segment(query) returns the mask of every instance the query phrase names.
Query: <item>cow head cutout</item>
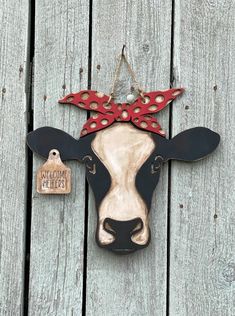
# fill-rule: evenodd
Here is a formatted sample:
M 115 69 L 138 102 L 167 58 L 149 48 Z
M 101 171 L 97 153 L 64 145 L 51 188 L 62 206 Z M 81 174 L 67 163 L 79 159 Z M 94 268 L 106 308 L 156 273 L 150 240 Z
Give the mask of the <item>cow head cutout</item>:
M 50 127 L 42 127 L 28 134 L 27 142 L 30 149 L 46 159 L 51 149 L 58 149 L 62 160 L 77 160 L 86 165 L 86 176 L 93 190 L 95 198 L 98 218 L 97 224 L 96 239 L 99 246 L 121 254 L 129 253 L 147 246 L 150 240 L 150 234 L 148 218 L 153 192 L 158 182 L 162 164 L 171 159 L 186 161 L 194 161 L 204 158 L 218 146 L 220 139 L 218 134 L 204 127 L 198 127 L 186 130 L 169 140 L 157 134 L 136 128 L 131 122 L 114 122 L 111 126 L 96 132 L 87 135 L 77 140 L 68 134 L 61 130 Z

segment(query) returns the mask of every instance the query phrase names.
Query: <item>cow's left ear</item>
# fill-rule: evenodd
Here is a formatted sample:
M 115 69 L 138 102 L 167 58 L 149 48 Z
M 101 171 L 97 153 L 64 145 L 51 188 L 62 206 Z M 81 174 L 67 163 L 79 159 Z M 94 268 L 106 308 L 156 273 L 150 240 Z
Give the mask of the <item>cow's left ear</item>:
M 207 128 L 201 127 L 191 128 L 180 133 L 170 140 L 168 142 L 166 148 L 167 148 L 166 153 L 166 159 L 172 159 L 186 161 L 195 161 L 203 158 L 215 150 L 218 145 L 220 141 L 220 136 L 216 133 Z
M 80 145 L 78 140 L 75 139 L 64 131 L 55 128 L 49 127 L 42 127 L 30 132 L 27 136 L 27 143 L 31 150 L 35 152 L 45 158 L 48 158 L 48 153 L 49 155 L 50 150 L 55 149 L 59 150 L 61 159 L 64 160 L 79 160 L 80 157 L 82 157 L 83 151 Z

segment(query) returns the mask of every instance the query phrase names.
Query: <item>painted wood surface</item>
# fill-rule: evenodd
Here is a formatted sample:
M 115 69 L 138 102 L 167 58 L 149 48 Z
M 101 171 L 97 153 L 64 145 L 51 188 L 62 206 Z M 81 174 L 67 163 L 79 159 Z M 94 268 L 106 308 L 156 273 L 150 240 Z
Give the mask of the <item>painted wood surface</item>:
M 149 247 L 137 253 L 127 256 L 119 256 L 98 248 L 95 242 L 96 214 L 93 197 L 89 202 L 87 273 L 86 314 L 91 315 L 150 315 L 165 315 L 166 311 L 167 236 L 167 194 L 168 186 L 166 166 L 163 172 L 155 195 L 154 195 L 150 222 L 152 237 L 152 241 Z M 109 94 L 113 79 L 115 66 L 123 44 L 127 44 L 127 56 L 135 71 L 139 82 L 147 92 L 157 88 L 162 89 L 168 88 L 170 84 L 171 10 L 171 1 L 160 2 L 156 1 L 138 1 L 106 1 L 93 1 L 92 64 L 92 88 Z M 123 100 L 122 96 L 131 91 L 126 69 L 123 65 L 116 93 L 119 100 Z M 167 109 L 158 116 L 163 127 L 168 131 L 169 119 L 169 113 Z
M 27 100 L 25 86 L 27 78 L 27 49 L 28 27 L 28 0 L 18 1 L 10 0 L 1 3 L 0 10 L 0 19 L 1 23 L 0 30 L 1 35 L 0 40 L 0 85 L 1 89 L 0 110 L 0 181 L 1 185 L 0 194 L 0 315 L 21 315 L 23 308 L 24 272 L 25 237 L 26 191 L 27 187 L 26 176 L 27 168 L 25 138 L 27 131 Z
M 80 315 L 82 308 L 83 274 L 84 221 L 85 207 L 85 188 L 84 167 L 75 162 L 66 163 L 72 170 L 72 191 L 70 195 L 62 196 L 49 196 L 39 195 L 35 190 L 35 175 L 33 183 L 31 240 L 30 273 L 29 315 Z M 86 117 L 86 113 L 66 105 L 60 105 L 56 102 L 64 95 L 72 91 L 78 91 L 82 88 L 87 88 L 88 62 L 88 42 L 89 8 L 88 2 L 74 0 L 64 1 L 36 1 L 35 34 L 34 101 L 34 128 L 46 125 L 62 129 L 78 139 L 83 122 Z M 38 157 L 34 158 L 34 176 L 37 168 L 45 161 Z
M 187 128 L 197 126 L 206 126 L 220 133 L 222 139 L 219 148 L 213 155 L 202 161 L 189 165 L 185 163 L 173 163 L 172 167 L 171 190 L 170 269 L 170 298 L 169 313 L 174 316 L 201 315 L 231 316 L 235 314 L 234 286 L 235 282 L 235 239 L 234 228 L 235 220 L 234 213 L 235 197 L 234 192 L 235 182 L 234 178 L 235 162 L 233 158 L 235 145 L 234 121 L 235 117 L 234 103 L 235 93 L 234 51 L 235 47 L 234 23 L 235 9 L 234 1 L 184 1 L 176 2 L 175 10 L 174 61 L 174 72 L 176 85 L 185 86 L 187 90 L 183 98 L 174 104 L 173 111 L 173 135 Z
M 35 155 L 33 163 L 32 221 L 26 220 L 27 160 L 25 141 L 28 119 L 27 88 L 29 80 L 28 27 L 32 29 L 33 17 L 30 22 L 27 1 L 9 0 L 0 6 L 1 37 L 0 42 L 0 80 L 1 84 L 0 117 L 0 180 L 1 184 L 0 203 L 0 315 L 23 315 L 24 297 L 29 289 L 28 315 L 111 315 L 230 316 L 235 314 L 234 288 L 235 274 L 234 193 L 234 117 L 235 77 L 234 66 L 235 34 L 235 1 L 192 0 L 174 1 L 174 22 L 172 35 L 172 1 L 119 1 L 36 0 L 35 25 L 35 40 L 33 90 L 34 128 L 47 125 L 60 128 L 78 138 L 82 126 L 86 119 L 86 113 L 72 106 L 58 105 L 57 100 L 67 93 L 87 89 L 89 75 L 89 56 L 91 64 L 91 87 L 109 94 L 112 83 L 115 65 L 123 44 L 127 44 L 127 56 L 137 75 L 138 80 L 146 91 L 169 88 L 172 70 L 174 75 L 174 86 L 186 87 L 186 94 L 172 105 L 172 122 L 168 108 L 157 116 L 165 131 L 171 124 L 173 136 L 185 129 L 197 126 L 206 126 L 220 133 L 222 138 L 221 145 L 213 155 L 202 161 L 191 164 L 173 162 L 170 168 L 170 183 L 168 183 L 168 165 L 165 166 L 153 198 L 150 221 L 152 240 L 148 248 L 127 256 L 118 256 L 99 248 L 95 242 L 96 214 L 92 192 L 88 190 L 89 201 L 86 201 L 84 167 L 76 162 L 65 162 L 72 170 L 72 193 L 67 196 L 44 196 L 36 193 L 35 172 L 44 160 Z M 29 286 L 24 271 L 26 224 L 31 229 L 30 274 Z M 126 69 L 122 68 L 116 96 L 122 101 L 131 84 Z M 84 215 L 88 205 L 88 224 Z

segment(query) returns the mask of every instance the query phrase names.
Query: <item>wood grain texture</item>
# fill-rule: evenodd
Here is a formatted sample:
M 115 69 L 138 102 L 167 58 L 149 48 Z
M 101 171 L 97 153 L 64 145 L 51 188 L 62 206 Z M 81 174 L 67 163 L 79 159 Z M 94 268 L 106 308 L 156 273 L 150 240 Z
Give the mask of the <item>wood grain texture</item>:
M 167 166 L 165 166 L 152 205 L 150 224 L 152 236 L 152 242 L 148 248 L 127 256 L 118 256 L 99 248 L 95 243 L 96 215 L 93 198 L 90 198 L 89 207 L 87 278 L 86 311 L 88 315 L 164 315 L 166 311 L 166 271 L 167 261 L 166 257 L 167 237 Z M 92 88 L 108 94 L 112 83 L 117 57 L 121 52 L 123 43 L 127 45 L 127 56 L 133 67 L 139 81 L 144 87 L 147 92 L 156 89 L 165 89 L 169 87 L 170 71 L 171 23 L 171 1 L 106 1 L 93 1 L 92 68 Z M 124 96 L 130 91 L 130 82 L 128 78 L 126 68 L 122 67 L 117 89 L 118 100 L 125 100 Z M 167 131 L 169 123 L 168 109 L 157 116 L 163 128 Z
M 0 23 L 1 27 L 0 48 L 0 85 L 1 89 L 0 108 L 0 181 L 1 185 L 0 202 L 0 315 L 21 315 L 23 308 L 24 268 L 24 259 L 26 199 L 27 178 L 26 175 L 27 161 L 25 145 L 25 138 L 27 130 L 27 109 L 25 87 L 27 68 L 26 60 L 27 56 L 28 20 L 28 1 L 24 0 L 18 1 L 2 1 L 0 8 Z
M 39 195 L 35 190 L 35 176 L 33 186 L 31 245 L 29 315 L 80 315 L 82 307 L 83 258 L 85 190 L 84 167 L 77 162 L 65 163 L 72 169 L 72 191 L 70 195 L 64 196 L 51 196 Z M 87 87 L 87 83 L 89 6 L 88 2 L 74 0 L 62 1 L 54 1 L 44 0 L 36 2 L 35 52 L 34 87 L 34 129 L 45 125 L 62 129 L 78 139 L 82 125 L 86 118 L 86 113 L 71 106 L 58 104 L 57 101 L 64 95 L 72 91 L 76 92 Z M 34 163 L 34 175 L 38 167 L 45 161 L 35 156 Z
M 170 315 L 178 316 L 196 315 L 230 316 L 235 315 L 234 287 L 235 283 L 235 254 L 234 213 L 235 197 L 234 193 L 235 183 L 234 177 L 235 167 L 234 153 L 235 147 L 235 134 L 234 130 L 235 116 L 234 100 L 235 96 L 235 60 L 234 56 L 235 46 L 234 22 L 235 10 L 234 1 L 188 1 L 184 0 L 176 3 L 175 10 L 174 65 L 176 84 L 186 87 L 186 92 L 182 99 L 174 104 L 173 115 L 173 135 L 189 127 L 206 126 L 218 132 L 223 139 L 217 151 L 205 160 L 193 164 L 189 164 L 177 162 L 172 164 L 171 207 L 170 298 Z

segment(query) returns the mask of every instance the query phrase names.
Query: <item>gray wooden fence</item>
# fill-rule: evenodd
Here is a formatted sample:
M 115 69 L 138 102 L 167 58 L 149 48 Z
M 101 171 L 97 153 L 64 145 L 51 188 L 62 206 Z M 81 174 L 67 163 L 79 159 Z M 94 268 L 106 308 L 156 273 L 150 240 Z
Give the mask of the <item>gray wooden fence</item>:
M 35 0 L 2 0 L 0 7 L 0 82 L 1 86 L 0 119 L 0 316 L 7 315 L 87 315 L 128 316 L 132 315 L 209 316 L 235 316 L 235 311 L 235 252 L 234 219 L 235 199 L 235 103 L 235 2 L 231 0 L 145 0 L 139 1 L 129 0 Z M 217 151 L 208 159 L 192 164 L 174 162 L 164 167 L 158 187 L 154 194 L 151 215 L 152 242 L 148 248 L 128 256 L 117 256 L 96 247 L 94 236 L 96 218 L 93 196 L 89 188 L 85 186 L 84 167 L 75 162 L 67 163 L 71 168 L 73 176 L 72 193 L 67 196 L 45 196 L 35 193 L 35 171 L 44 161 L 36 156 L 32 158 L 25 145 L 25 136 L 29 130 L 46 125 L 60 128 L 77 137 L 86 118 L 86 113 L 69 106 L 58 105 L 57 100 L 65 94 L 90 87 L 108 94 L 112 80 L 117 56 L 120 52 L 123 44 L 127 44 L 127 55 L 140 81 L 147 90 L 166 89 L 171 85 L 186 87 L 186 93 L 168 109 L 158 116 L 163 127 L 174 136 L 184 129 L 196 126 L 206 126 L 220 133 L 222 141 Z M 118 84 L 125 87 L 125 74 Z

